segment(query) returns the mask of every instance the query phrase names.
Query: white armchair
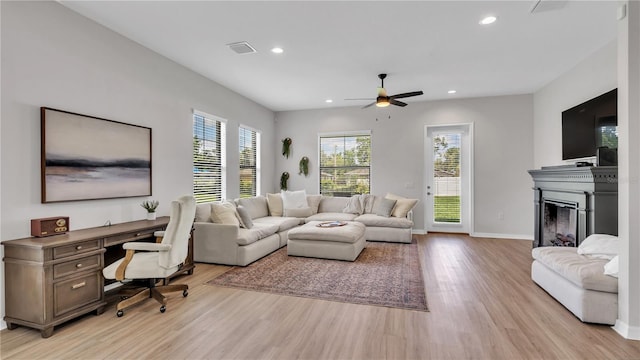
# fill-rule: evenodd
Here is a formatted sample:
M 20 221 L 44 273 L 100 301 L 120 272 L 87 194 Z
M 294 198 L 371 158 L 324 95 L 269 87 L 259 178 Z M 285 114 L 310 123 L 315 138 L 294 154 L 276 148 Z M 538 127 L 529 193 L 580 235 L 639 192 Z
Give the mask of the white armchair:
M 106 279 L 114 279 L 119 281 L 139 279 L 148 279 L 149 285 L 138 293 L 119 302 L 116 308 L 118 318 L 124 315 L 124 309 L 139 303 L 149 298 L 153 298 L 161 304 L 160 312 L 166 312 L 166 298 L 163 294 L 176 291 L 183 291 L 183 296 L 188 296 L 188 285 L 182 284 L 156 286 L 157 280 L 165 278 L 179 270 L 183 264 L 188 254 L 188 243 L 195 215 L 195 199 L 191 196 L 184 196 L 171 203 L 170 218 L 161 243 L 133 242 L 124 243 L 122 248 L 126 250 L 126 256 L 103 269 L 103 274 Z

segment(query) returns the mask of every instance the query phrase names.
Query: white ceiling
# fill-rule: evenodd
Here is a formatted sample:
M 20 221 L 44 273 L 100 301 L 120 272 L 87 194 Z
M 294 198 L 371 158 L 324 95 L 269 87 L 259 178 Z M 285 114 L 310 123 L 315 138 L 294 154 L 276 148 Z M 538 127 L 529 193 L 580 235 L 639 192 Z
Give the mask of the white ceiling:
M 614 39 L 617 31 L 615 1 L 568 1 L 559 9 L 530 13 L 535 1 L 298 1 L 70 1 L 62 0 L 61 4 L 226 87 L 274 111 L 309 109 L 344 106 L 364 106 L 368 101 L 344 101 L 345 98 L 374 98 L 379 81 L 377 73 L 389 73 L 384 85 L 390 95 L 423 89 L 424 95 L 406 99 L 408 103 L 427 100 L 532 93 L 541 88 Z M 247 40 L 258 53 L 239 55 L 230 50 L 225 44 Z M 488 26 L 479 25 L 479 20 L 489 14 L 498 16 L 497 22 Z M 274 46 L 281 46 L 285 52 L 279 56 L 269 51 Z M 457 94 L 447 95 L 449 89 L 457 89 Z M 325 99 L 334 99 L 332 104 L 325 103 Z

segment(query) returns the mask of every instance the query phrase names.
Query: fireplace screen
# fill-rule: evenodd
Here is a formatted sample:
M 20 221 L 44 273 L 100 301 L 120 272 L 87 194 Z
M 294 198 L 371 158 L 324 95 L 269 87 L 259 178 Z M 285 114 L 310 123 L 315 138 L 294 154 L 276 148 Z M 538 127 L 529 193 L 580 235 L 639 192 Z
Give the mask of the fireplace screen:
M 544 220 L 542 246 L 569 246 L 576 247 L 577 219 L 577 206 L 574 204 L 568 204 L 544 201 Z

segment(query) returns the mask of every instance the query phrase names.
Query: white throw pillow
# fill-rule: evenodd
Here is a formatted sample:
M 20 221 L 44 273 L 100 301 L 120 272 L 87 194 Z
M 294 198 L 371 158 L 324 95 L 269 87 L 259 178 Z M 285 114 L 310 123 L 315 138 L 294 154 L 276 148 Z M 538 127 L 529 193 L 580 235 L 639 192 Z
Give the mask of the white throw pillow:
M 390 193 L 387 193 L 385 198 L 394 200 L 398 200 L 397 201 L 393 210 L 391 216 L 398 217 L 406 217 L 409 211 L 410 211 L 414 208 L 418 201 L 417 199 L 411 199 Z
M 211 206 L 212 209 L 211 214 L 211 218 L 212 222 L 222 224 L 226 224 L 239 226 L 240 224 L 236 210 L 235 205 L 229 202 L 225 202 L 221 203 L 212 203 Z
M 281 193 L 283 204 L 283 209 L 294 209 L 305 208 L 309 207 L 307 202 L 306 193 L 304 189 L 299 191 L 282 191 Z
M 280 193 L 277 194 L 267 193 L 267 203 L 269 210 L 270 215 L 279 217 L 283 215 L 283 201 Z
M 352 214 L 359 215 L 363 214 L 363 211 L 360 197 L 362 196 L 358 195 L 353 195 L 353 196 L 349 198 L 345 207 L 343 210 L 343 213 L 348 213 Z
M 604 274 L 607 275 L 617 278 L 618 278 L 619 262 L 619 256 L 617 255 L 611 259 L 608 263 L 604 265 Z
M 588 255 L 595 258 L 611 259 L 617 255 L 618 255 L 618 237 L 616 236 L 604 234 L 593 234 L 588 236 L 585 240 L 581 242 L 577 249 L 577 253 L 583 255 Z

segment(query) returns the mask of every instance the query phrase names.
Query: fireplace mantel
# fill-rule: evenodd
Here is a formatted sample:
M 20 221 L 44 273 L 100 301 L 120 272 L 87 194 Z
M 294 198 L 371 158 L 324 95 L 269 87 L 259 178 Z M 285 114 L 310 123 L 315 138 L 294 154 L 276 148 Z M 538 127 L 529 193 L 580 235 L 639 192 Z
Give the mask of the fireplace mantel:
M 595 167 L 585 166 L 581 167 L 573 166 L 556 166 L 528 171 L 534 182 L 534 206 L 535 210 L 534 247 L 545 245 L 543 238 L 543 227 L 545 203 L 563 204 L 577 209 L 576 246 L 589 235 L 595 233 L 601 233 L 617 235 L 617 194 L 618 182 L 616 166 L 607 166 Z

